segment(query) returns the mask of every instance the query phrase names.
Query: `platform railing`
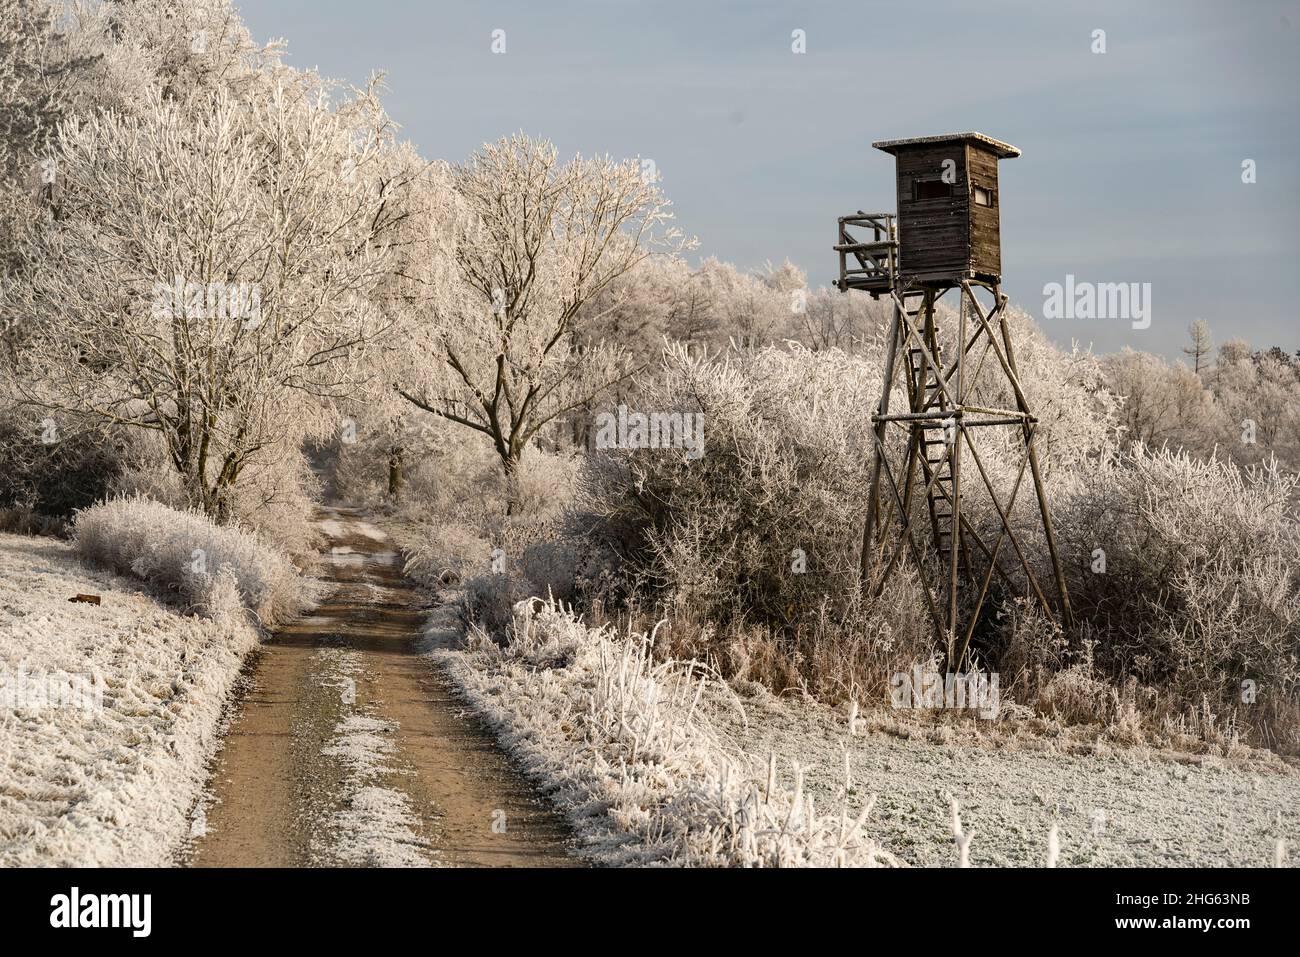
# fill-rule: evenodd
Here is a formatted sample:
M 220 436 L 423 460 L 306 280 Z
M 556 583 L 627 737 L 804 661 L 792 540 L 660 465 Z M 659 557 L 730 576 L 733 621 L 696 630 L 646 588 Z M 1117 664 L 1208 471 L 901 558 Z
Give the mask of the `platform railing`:
M 838 241 L 834 248 L 839 255 L 839 278 L 836 285 L 842 291 L 852 288 L 868 291 L 874 295 L 887 292 L 893 288 L 897 267 L 897 232 L 894 214 L 886 213 L 869 214 L 859 211 L 855 214 L 839 217 Z

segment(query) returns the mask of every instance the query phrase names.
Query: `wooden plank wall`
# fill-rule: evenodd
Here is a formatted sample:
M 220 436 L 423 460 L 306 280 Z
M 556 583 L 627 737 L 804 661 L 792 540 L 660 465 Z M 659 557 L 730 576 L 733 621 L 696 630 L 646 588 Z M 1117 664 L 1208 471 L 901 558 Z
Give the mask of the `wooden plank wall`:
M 968 152 L 962 143 L 949 143 L 903 150 L 896 155 L 897 183 L 897 205 L 900 227 L 900 271 L 905 276 L 944 275 L 959 276 L 965 274 L 970 262 L 969 193 L 967 174 Z M 923 200 L 913 200 L 913 182 L 920 180 L 941 180 L 943 164 L 948 158 L 956 163 L 956 179 L 951 197 Z
M 1001 276 L 1000 249 L 1000 221 L 999 210 L 1001 199 L 998 189 L 998 160 L 996 155 L 974 143 L 966 143 L 966 164 L 969 171 L 972 197 L 970 205 L 970 270 L 973 275 L 996 279 Z M 976 205 L 973 200 L 973 186 L 979 186 L 992 190 L 995 197 L 995 204 L 991 207 Z

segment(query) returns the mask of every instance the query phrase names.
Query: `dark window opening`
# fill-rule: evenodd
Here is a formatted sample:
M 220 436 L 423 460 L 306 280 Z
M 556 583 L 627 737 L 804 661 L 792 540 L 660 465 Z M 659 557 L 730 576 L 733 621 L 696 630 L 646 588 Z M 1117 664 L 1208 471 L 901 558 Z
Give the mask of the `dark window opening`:
M 979 186 L 974 186 L 973 192 L 975 205 L 990 207 L 996 205 L 996 195 L 993 190 Z
M 913 200 L 921 200 L 949 198 L 952 194 L 952 186 L 940 180 L 929 180 L 925 181 L 913 181 Z

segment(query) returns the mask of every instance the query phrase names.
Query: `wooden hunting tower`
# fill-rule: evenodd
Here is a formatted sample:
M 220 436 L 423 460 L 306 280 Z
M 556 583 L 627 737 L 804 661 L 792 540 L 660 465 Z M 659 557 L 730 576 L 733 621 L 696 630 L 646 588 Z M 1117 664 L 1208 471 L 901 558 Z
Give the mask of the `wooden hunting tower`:
M 949 670 L 959 669 L 975 632 L 994 575 L 1009 593 L 1033 596 L 1048 615 L 1069 621 L 1070 605 L 1039 468 L 1035 438 L 1038 425 L 1019 380 L 1001 280 L 998 160 L 1020 156 L 1020 150 L 978 132 L 879 141 L 872 145 L 896 157 L 897 213 L 859 213 L 839 218 L 838 241 L 840 291 L 861 290 L 878 299 L 888 295 L 894 306 L 880 402 L 872 418 L 874 438 L 872 474 L 861 552 L 863 590 L 876 596 L 905 551 L 913 560 Z M 1048 599 L 1023 548 L 1026 526 L 1013 527 L 1014 507 L 1028 467 L 1054 582 L 1054 602 Z M 1024 445 L 1013 485 L 999 492 L 981 460 L 973 435 L 982 427 L 1016 428 Z M 966 481 L 989 500 L 983 515 L 997 515 L 999 526 L 977 528 L 963 509 L 963 464 L 977 469 Z M 936 318 L 936 304 L 951 290 L 958 298 L 942 330 Z M 901 369 L 908 410 L 891 413 L 890 402 Z M 1024 577 L 1003 568 L 1004 544 L 1015 554 Z M 930 545 L 917 542 L 916 530 L 927 526 Z M 980 378 L 990 354 L 997 362 Z
M 923 281 L 966 278 L 997 282 L 1001 276 L 998 198 L 998 160 L 1020 156 L 1019 149 L 978 133 L 966 133 L 874 142 L 873 146 L 896 157 L 897 207 L 900 232 L 899 273 Z

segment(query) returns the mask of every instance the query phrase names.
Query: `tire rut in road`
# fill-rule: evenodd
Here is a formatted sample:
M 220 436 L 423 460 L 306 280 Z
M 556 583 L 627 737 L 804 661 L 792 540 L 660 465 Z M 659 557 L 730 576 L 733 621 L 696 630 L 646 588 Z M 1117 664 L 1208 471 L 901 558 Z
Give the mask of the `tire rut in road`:
M 324 509 L 320 524 L 329 541 L 324 579 L 332 590 L 313 614 L 279 631 L 253 659 L 212 774 L 200 830 L 184 858 L 194 866 L 320 866 L 343 865 L 564 866 L 576 863 L 566 852 L 572 838 L 563 823 L 509 763 L 490 733 L 465 712 L 446 678 L 415 651 L 425 614 L 419 594 L 405 581 L 391 540 L 352 509 Z

